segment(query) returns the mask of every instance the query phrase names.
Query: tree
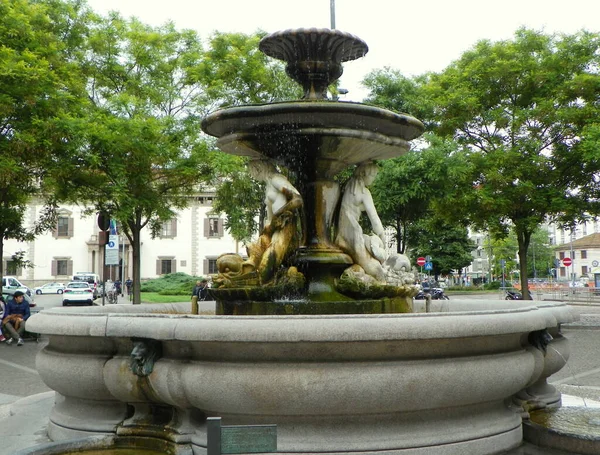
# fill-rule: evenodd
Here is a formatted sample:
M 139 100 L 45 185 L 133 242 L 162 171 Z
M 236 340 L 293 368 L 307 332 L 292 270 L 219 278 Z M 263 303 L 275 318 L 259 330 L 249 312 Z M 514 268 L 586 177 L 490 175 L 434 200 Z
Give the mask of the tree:
M 473 190 L 464 204 L 465 212 L 478 227 L 488 227 L 495 235 L 502 235 L 513 229 L 517 237 L 521 281 L 524 298 L 529 298 L 527 283 L 527 257 L 532 234 L 544 221 L 561 217 L 572 222 L 584 215 L 582 208 L 591 207 L 582 190 L 590 185 L 593 170 L 574 166 L 569 153 L 576 152 L 583 128 L 592 114 L 597 117 L 596 100 L 583 88 L 599 82 L 597 67 L 599 35 L 583 32 L 570 36 L 547 35 L 521 28 L 513 40 L 496 42 L 482 41 L 441 73 L 430 75 L 426 89 L 435 107 L 434 118 L 437 133 L 454 139 L 466 147 L 475 172 L 472 176 Z
M 245 160 L 240 159 L 233 166 L 219 167 L 219 182 L 217 188 L 216 197 L 213 203 L 213 212 L 218 213 L 226 213 L 225 227 L 236 241 L 248 242 L 259 227 L 257 216 L 264 205 L 264 185 L 254 181 L 246 170 Z
M 86 10 L 77 2 L 53 1 L 0 0 L 0 257 L 4 256 L 4 239 L 27 241 L 54 225 L 56 201 L 53 189 L 53 173 L 70 154 L 74 118 L 80 109 L 81 90 L 83 86 L 73 56 L 80 48 Z M 29 226 L 25 219 L 26 207 L 33 197 L 43 201 L 44 208 L 33 226 Z M 0 263 L 0 276 L 4 274 L 2 261 Z
M 371 72 L 364 78 L 362 82 L 369 90 L 369 94 L 364 102 L 369 104 L 373 104 L 389 110 L 401 113 L 406 113 L 424 122 L 428 130 L 428 122 L 432 120 L 433 112 L 433 106 L 430 100 L 426 99 L 426 93 L 423 87 L 427 79 L 425 76 L 418 76 L 414 78 L 410 78 L 403 75 L 398 71 L 387 67 L 382 70 L 378 69 Z
M 301 98 L 302 92 L 300 86 L 287 76 L 282 62 L 268 57 L 259 50 L 259 42 L 267 33 L 260 31 L 253 34 L 215 32 L 211 35 L 208 48 L 203 57 L 201 64 L 197 66 L 195 73 L 197 77 L 211 82 L 207 89 L 207 95 L 217 105 L 223 107 L 247 104 L 267 103 Z
M 419 243 L 419 230 L 411 230 L 410 226 L 429 215 L 447 195 L 461 181 L 466 181 L 461 176 L 468 172 L 467 164 L 462 159 L 462 155 L 457 153 L 456 144 L 451 141 L 445 141 L 433 135 L 427 135 L 425 139 L 429 144 L 427 148 L 410 152 L 398 158 L 381 162 L 379 174 L 371 189 L 376 207 L 383 224 L 396 228 L 397 252 L 404 253 L 407 248 Z M 447 217 L 450 225 L 453 218 Z M 438 215 L 444 215 L 442 210 Z
M 436 278 L 440 275 L 447 275 L 456 270 L 460 270 L 470 265 L 473 259 L 471 252 L 475 248 L 475 244 L 469 239 L 467 228 L 457 223 L 450 222 L 442 217 L 436 217 L 434 213 L 430 212 L 417 223 L 411 226 L 410 230 L 415 232 L 413 236 L 415 240 L 410 249 L 414 256 L 431 256 L 433 268 L 432 272 Z
M 66 194 L 80 201 L 88 201 L 97 210 L 106 212 L 117 221 L 132 246 L 133 260 L 134 304 L 140 304 L 140 232 L 148 225 L 156 235 L 163 224 L 175 217 L 175 210 L 187 206 L 190 196 L 213 175 L 210 166 L 210 147 L 200 135 L 200 119 L 207 113 L 206 83 L 194 74 L 203 57 L 201 42 L 194 31 L 177 31 L 171 23 L 158 27 L 150 27 L 134 19 L 124 20 L 114 12 L 105 18 L 96 17 L 90 29 L 87 51 L 81 61 L 87 80 L 89 108 L 86 120 L 82 122 L 79 154 L 63 169 L 62 178 Z
M 214 33 L 209 42 L 209 46 L 197 71 L 210 83 L 207 88 L 207 93 L 214 104 L 222 107 L 245 104 L 267 103 L 299 98 L 302 94 L 301 88 L 286 75 L 282 62 L 268 57 L 258 50 L 259 41 L 266 34 L 260 31 L 250 35 L 235 33 Z M 253 236 L 261 223 L 256 221 L 264 211 L 263 196 L 263 185 L 253 180 L 246 169 L 246 160 L 235 157 L 215 155 L 212 165 L 217 190 L 215 203 L 213 207 L 215 213 L 226 213 L 226 228 L 236 240 L 246 242 Z

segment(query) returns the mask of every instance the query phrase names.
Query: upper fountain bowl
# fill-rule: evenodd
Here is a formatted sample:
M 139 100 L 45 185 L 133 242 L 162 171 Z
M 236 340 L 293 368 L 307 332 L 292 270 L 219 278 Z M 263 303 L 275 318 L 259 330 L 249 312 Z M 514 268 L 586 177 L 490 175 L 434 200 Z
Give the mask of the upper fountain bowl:
M 281 31 L 271 34 L 262 39 L 258 48 L 267 55 L 286 62 L 286 71 L 289 76 L 303 86 L 305 99 L 327 99 L 327 87 L 337 80 L 343 72 L 342 62 L 354 60 L 363 56 L 368 52 L 368 46 L 364 41 L 354 35 L 337 30 L 313 28 L 302 28 Z

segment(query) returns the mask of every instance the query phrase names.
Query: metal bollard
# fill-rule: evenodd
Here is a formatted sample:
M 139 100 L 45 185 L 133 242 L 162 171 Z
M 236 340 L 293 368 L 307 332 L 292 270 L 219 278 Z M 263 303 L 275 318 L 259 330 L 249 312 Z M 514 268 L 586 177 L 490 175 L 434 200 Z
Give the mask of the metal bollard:
M 431 294 L 427 293 L 426 295 L 425 293 L 426 307 L 426 313 L 429 313 L 431 309 L 431 304 L 432 298 Z
M 191 313 L 197 315 L 199 312 L 198 301 L 198 297 L 197 295 L 193 295 L 191 299 Z

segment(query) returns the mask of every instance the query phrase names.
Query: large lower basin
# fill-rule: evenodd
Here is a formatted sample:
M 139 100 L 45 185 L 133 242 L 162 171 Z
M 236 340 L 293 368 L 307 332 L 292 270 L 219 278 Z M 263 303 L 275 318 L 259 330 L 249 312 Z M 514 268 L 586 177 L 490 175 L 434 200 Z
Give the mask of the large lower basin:
M 278 424 L 278 452 L 299 454 L 345 452 L 392 454 L 489 454 L 518 446 L 522 441 L 521 414 L 507 404 L 516 396 L 558 405 L 561 396 L 546 383 L 546 378 L 562 367 L 569 355 L 567 342 L 560 334 L 560 324 L 573 320 L 565 304 L 535 305 L 531 302 L 488 301 L 484 302 L 451 300 L 439 304 L 435 313 L 421 314 L 250 316 L 190 316 L 190 304 L 50 309 L 33 316 L 28 323 L 29 329 L 49 336 L 49 343 L 38 356 L 37 367 L 44 382 L 57 392 L 57 401 L 50 416 L 49 435 L 54 441 L 98 434 L 160 438 L 182 453 L 206 454 L 206 416 L 221 416 L 224 424 Z M 130 355 L 135 344 L 146 343 L 157 356 L 150 373 L 135 375 L 130 368 Z

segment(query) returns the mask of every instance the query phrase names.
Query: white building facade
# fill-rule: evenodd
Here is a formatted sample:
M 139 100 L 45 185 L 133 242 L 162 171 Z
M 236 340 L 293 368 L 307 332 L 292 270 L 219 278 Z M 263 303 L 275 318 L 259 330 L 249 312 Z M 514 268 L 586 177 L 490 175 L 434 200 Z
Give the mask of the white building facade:
M 67 282 L 71 280 L 72 275 L 78 272 L 89 272 L 99 274 L 102 279 L 123 279 L 132 276 L 132 250 L 124 234 L 119 236 L 119 265 L 103 266 L 104 260 L 100 229 L 97 224 L 97 215 L 85 215 L 85 207 L 74 205 L 60 206 L 58 221 L 54 230 L 39 236 L 32 242 L 19 242 L 7 239 L 4 243 L 4 276 L 15 276 L 25 284 L 31 287 L 54 281 Z M 245 249 L 224 230 L 224 218 L 212 213 L 213 193 L 207 193 L 192 197 L 188 208 L 178 211 L 176 218 L 163 224 L 159 237 L 152 238 L 149 229 L 143 229 L 141 236 L 141 279 L 151 279 L 168 273 L 183 272 L 197 277 L 216 273 L 216 259 L 221 253 L 240 252 L 245 253 Z M 28 206 L 26 217 L 28 224 L 33 225 L 43 207 L 33 203 Z M 18 251 L 23 251 L 25 259 L 34 266 L 23 268 L 17 267 L 11 256 Z

